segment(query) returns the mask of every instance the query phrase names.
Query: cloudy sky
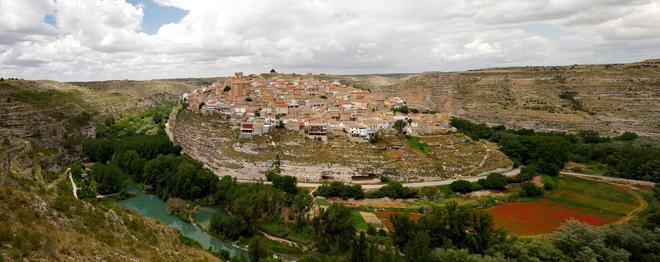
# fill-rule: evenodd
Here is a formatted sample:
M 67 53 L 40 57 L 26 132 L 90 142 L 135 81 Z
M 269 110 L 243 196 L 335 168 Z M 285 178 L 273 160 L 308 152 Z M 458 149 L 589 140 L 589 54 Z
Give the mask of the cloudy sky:
M 583 63 L 612 63 L 636 61 L 649 58 L 660 58 L 660 0 L 492 0 L 445 1 L 437 0 L 346 0 L 232 0 L 0 0 L 0 76 L 33 79 L 75 80 L 136 79 L 218 76 L 226 75 L 235 71 L 264 72 L 273 68 L 285 72 L 344 73 L 382 73 L 462 70 L 498 66 L 521 65 L 556 65 Z

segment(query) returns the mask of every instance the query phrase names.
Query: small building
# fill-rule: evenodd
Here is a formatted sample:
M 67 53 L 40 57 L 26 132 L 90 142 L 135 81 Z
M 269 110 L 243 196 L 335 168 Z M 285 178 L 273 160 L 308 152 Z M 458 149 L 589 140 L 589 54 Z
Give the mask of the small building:
M 319 139 L 323 141 L 327 141 L 328 129 L 328 125 L 325 123 L 309 123 L 305 128 L 305 132 L 308 138 L 315 139 Z
M 254 133 L 254 124 L 252 123 L 242 123 L 240 127 L 240 135 L 244 137 L 251 137 Z

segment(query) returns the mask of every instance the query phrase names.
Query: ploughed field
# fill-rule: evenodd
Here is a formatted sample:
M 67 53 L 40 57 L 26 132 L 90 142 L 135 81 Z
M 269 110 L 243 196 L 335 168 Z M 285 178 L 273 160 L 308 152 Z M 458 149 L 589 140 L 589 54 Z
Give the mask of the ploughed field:
M 551 233 L 558 229 L 561 225 L 570 219 L 597 226 L 616 222 L 638 208 L 643 201 L 637 192 L 627 187 L 569 177 L 557 177 L 558 187 L 553 191 L 547 191 L 543 197 L 532 199 L 523 199 L 485 209 L 492 215 L 496 227 L 506 229 L 509 233 L 526 236 Z
M 205 163 L 218 175 L 230 175 L 243 179 L 264 179 L 263 173 L 274 166 L 277 159 L 280 160 L 282 173 L 294 176 L 300 181 L 316 182 L 321 180 L 321 175 L 338 180 L 350 181 L 351 176 L 368 174 L 387 175 L 399 180 L 408 181 L 436 180 L 459 176 L 470 176 L 489 172 L 509 169 L 513 163 L 492 144 L 482 141 L 474 141 L 461 134 L 440 135 L 420 137 L 419 142 L 425 144 L 428 148 L 424 150 L 419 149 L 419 143 L 412 145 L 409 140 L 399 138 L 394 135 L 388 135 L 380 142 L 373 144 L 365 142 L 354 142 L 342 134 L 330 138 L 328 143 L 304 138 L 302 132 L 276 129 L 271 136 L 240 137 L 238 129 L 223 123 L 219 116 L 205 116 L 184 110 L 177 114 L 174 126 L 174 139 L 188 154 Z

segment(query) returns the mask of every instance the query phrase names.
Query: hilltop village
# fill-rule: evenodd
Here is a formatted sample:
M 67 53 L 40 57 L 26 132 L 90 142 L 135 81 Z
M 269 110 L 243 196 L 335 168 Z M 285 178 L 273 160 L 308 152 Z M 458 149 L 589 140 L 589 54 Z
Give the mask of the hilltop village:
M 245 76 L 239 72 L 223 81 L 218 81 L 183 95 L 183 100 L 189 104 L 188 109 L 206 115 L 215 114 L 220 116 L 229 124 L 240 128 L 241 136 L 247 137 L 270 134 L 274 128 L 283 128 L 296 131 L 302 131 L 308 138 L 326 141 L 330 136 L 345 135 L 356 141 L 367 141 L 377 134 L 394 130 L 394 123 L 398 120 L 404 121 L 406 126 L 397 131 L 411 135 L 419 135 L 440 133 L 449 131 L 448 114 L 427 111 L 422 113 L 414 109 L 408 109 L 406 101 L 398 97 L 388 97 L 343 84 L 338 81 L 320 80 L 311 74 L 303 75 L 268 74 Z

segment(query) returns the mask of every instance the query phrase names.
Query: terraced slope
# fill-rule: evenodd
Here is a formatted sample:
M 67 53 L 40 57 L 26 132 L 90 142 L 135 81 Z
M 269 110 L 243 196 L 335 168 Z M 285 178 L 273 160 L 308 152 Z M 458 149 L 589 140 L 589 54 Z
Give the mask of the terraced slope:
M 178 113 L 173 123 L 173 138 L 188 154 L 205 163 L 220 176 L 230 175 L 243 179 L 263 179 L 266 171 L 274 167 L 279 159 L 283 174 L 295 176 L 301 181 L 317 182 L 326 177 L 350 182 L 352 176 L 376 175 L 387 175 L 402 181 L 428 181 L 460 176 L 471 176 L 495 170 L 505 170 L 510 168 L 512 162 L 493 145 L 482 141 L 473 141 L 462 134 L 440 135 L 419 138 L 429 145 L 429 152 L 425 153 L 411 147 L 409 142 L 394 135 L 385 136 L 384 140 L 375 144 L 353 142 L 343 136 L 332 137 L 327 143 L 304 138 L 302 133 L 284 130 L 276 130 L 271 137 L 263 136 L 256 136 L 252 138 L 240 138 L 238 129 L 225 125 L 217 116 L 204 116 L 185 110 Z

